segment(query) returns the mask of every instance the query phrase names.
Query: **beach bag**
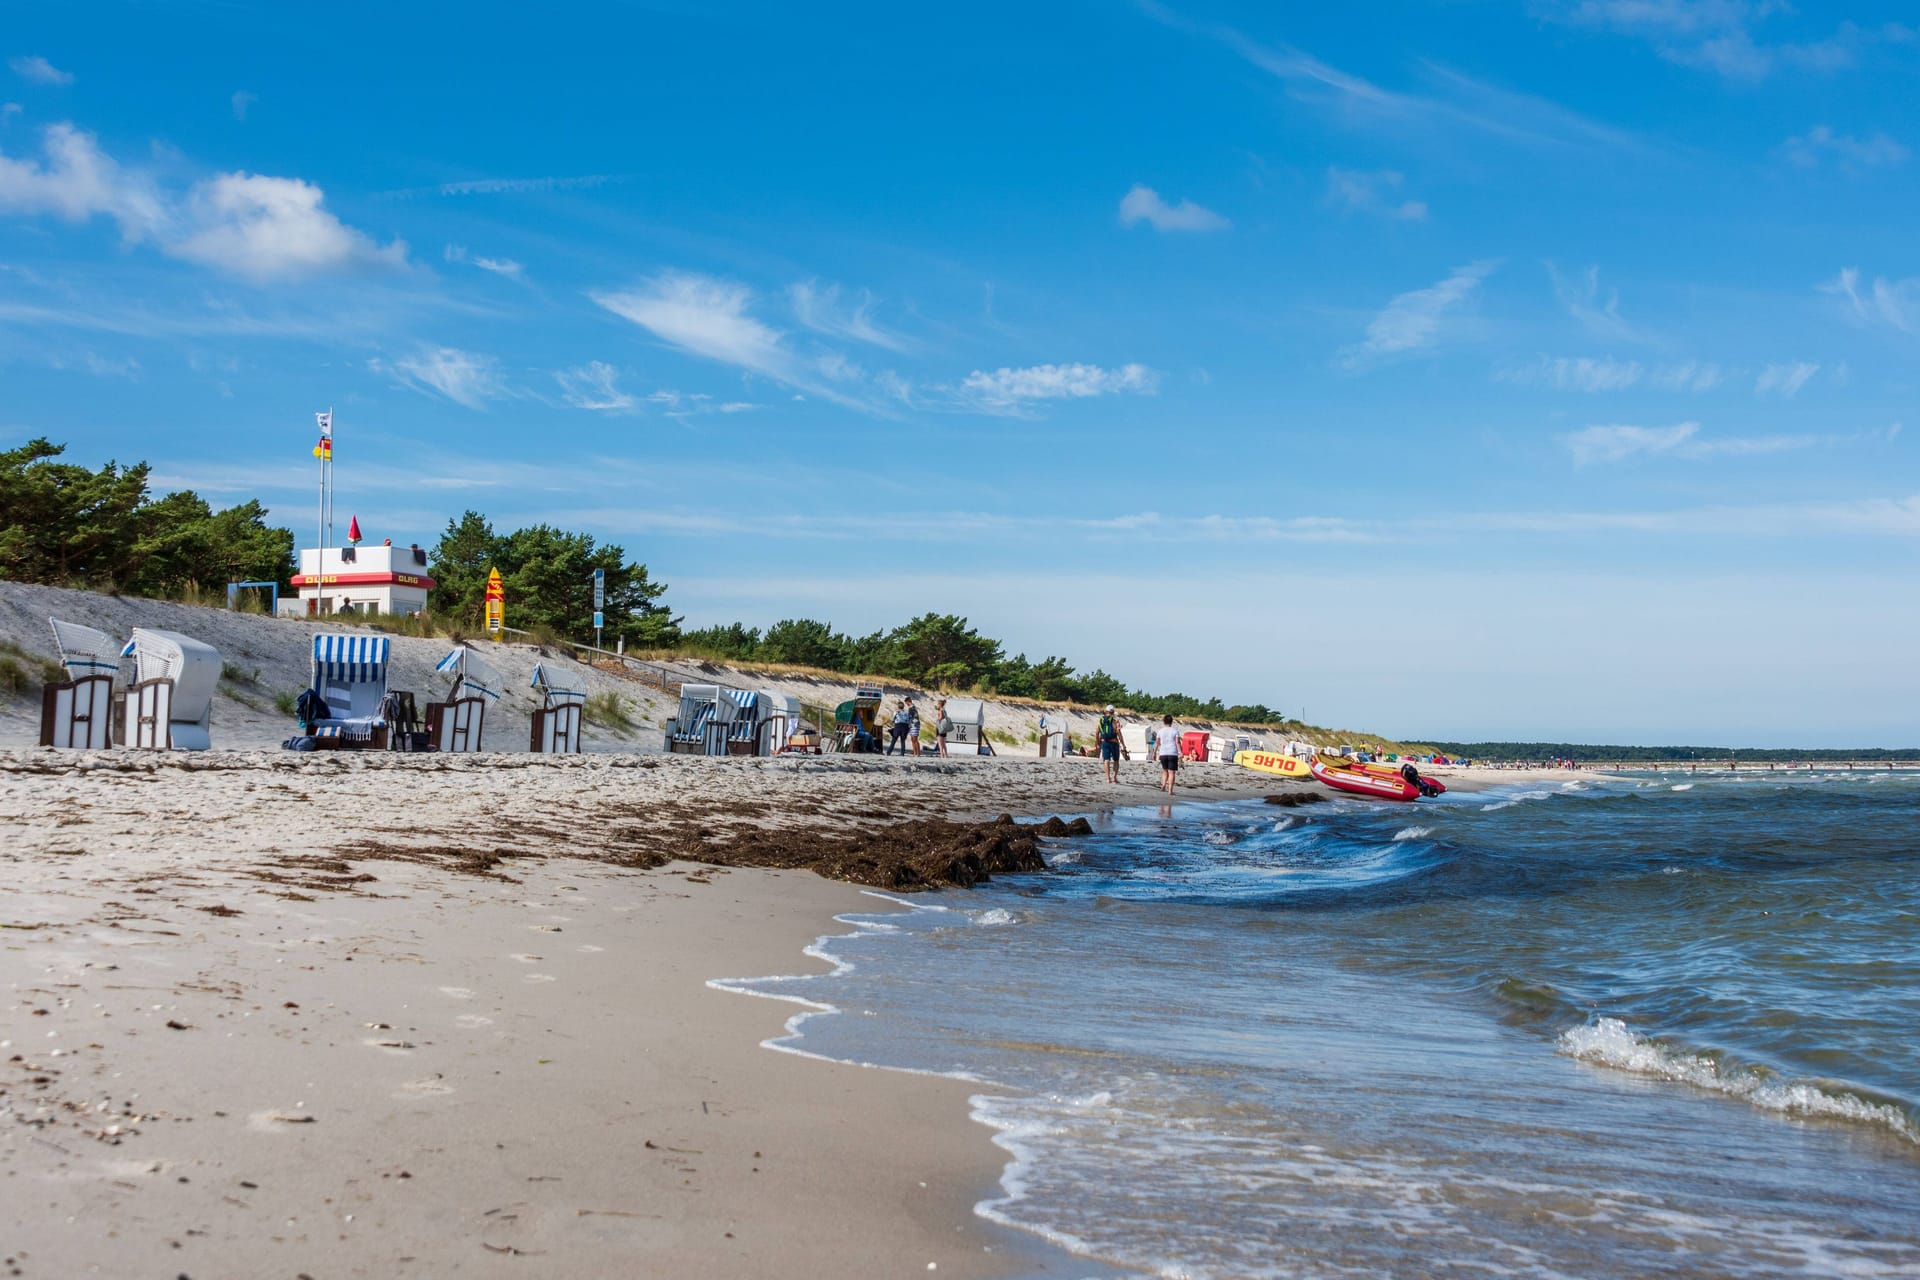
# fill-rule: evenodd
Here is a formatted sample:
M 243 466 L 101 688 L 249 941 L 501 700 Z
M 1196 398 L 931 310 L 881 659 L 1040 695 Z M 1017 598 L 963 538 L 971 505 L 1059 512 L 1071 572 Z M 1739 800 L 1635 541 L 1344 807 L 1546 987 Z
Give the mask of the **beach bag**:
M 936 727 L 936 733 L 941 736 L 945 736 L 951 734 L 953 730 L 953 723 L 950 718 L 943 715 L 938 721 Z
M 311 735 L 297 735 L 283 742 L 283 749 L 301 752 L 310 752 L 316 750 L 316 741 Z

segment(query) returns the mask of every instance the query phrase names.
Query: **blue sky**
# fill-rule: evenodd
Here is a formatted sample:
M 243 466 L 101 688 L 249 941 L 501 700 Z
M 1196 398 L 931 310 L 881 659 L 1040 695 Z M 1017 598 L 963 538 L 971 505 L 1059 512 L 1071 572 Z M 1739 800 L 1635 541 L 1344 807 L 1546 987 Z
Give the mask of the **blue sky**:
M 84 461 L 150 459 L 159 480 L 225 502 L 256 495 L 311 541 L 313 411 L 335 408 L 340 502 L 373 538 L 430 542 L 460 510 L 592 530 L 647 563 L 691 623 L 811 615 L 860 631 L 930 609 L 961 614 L 1035 658 L 1055 652 L 1147 687 L 1219 695 L 1403 736 L 1907 745 L 1920 738 L 1920 478 L 1915 469 L 1920 260 L 1913 233 L 1919 32 L 1895 5 L 1791 6 L 1766 0 L 1457 0 L 1367 7 L 1068 2 L 919 12 L 894 6 L 616 4 L 533 18 L 522 6 L 333 6 L 319 23 L 265 5 L 11 5 L 0 58 L 0 443 L 48 434 Z

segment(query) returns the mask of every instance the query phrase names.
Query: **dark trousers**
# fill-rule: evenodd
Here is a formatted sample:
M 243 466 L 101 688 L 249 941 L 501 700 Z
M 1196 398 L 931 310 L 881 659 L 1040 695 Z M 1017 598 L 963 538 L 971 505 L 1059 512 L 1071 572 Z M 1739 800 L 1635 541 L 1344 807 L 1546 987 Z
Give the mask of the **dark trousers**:
M 907 742 L 909 731 L 908 726 L 890 725 L 890 739 L 885 754 L 893 754 L 896 747 L 903 756 L 908 753 Z

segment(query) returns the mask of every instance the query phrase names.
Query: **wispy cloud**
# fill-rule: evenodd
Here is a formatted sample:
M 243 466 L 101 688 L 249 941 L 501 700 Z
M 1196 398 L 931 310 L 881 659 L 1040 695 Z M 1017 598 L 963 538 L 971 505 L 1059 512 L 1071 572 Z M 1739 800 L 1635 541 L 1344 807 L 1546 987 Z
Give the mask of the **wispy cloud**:
M 1126 228 L 1145 222 L 1159 232 L 1203 232 L 1223 230 L 1231 225 L 1227 218 L 1184 198 L 1176 205 L 1169 205 L 1155 190 L 1136 183 L 1121 199 L 1118 212 L 1119 223 Z
M 1851 433 L 1701 437 L 1700 423 L 1688 421 L 1669 427 L 1618 425 L 1591 426 L 1561 437 L 1577 465 L 1614 463 L 1642 457 L 1670 456 L 1693 460 L 1767 455 L 1817 448 L 1853 447 L 1890 444 L 1902 430 L 1898 422 L 1885 429 Z
M 1648 42 L 1662 58 L 1679 64 L 1706 69 L 1732 80 L 1758 81 L 1781 69 L 1829 72 L 1851 65 L 1865 47 L 1876 42 L 1911 40 L 1913 31 L 1896 23 L 1869 30 L 1844 20 L 1828 34 L 1811 40 L 1769 40 L 1761 30 L 1769 18 L 1793 14 L 1793 7 L 1778 0 L 1551 0 L 1542 7 L 1548 17 L 1572 24 L 1608 30 Z
M 74 75 L 55 66 L 42 55 L 21 55 L 9 59 L 8 66 L 19 77 L 33 83 L 50 86 L 65 86 L 74 83 Z
M 1637 361 L 1608 357 L 1572 357 L 1541 354 L 1530 361 L 1498 365 L 1493 372 L 1494 381 L 1515 385 L 1588 393 L 1623 391 L 1642 385 L 1665 391 L 1684 392 L 1704 392 L 1721 385 L 1726 375 L 1718 364 L 1691 360 L 1676 363 L 1646 366 Z
M 1920 317 L 1920 278 L 1890 280 L 1878 276 L 1863 289 L 1858 268 L 1848 267 L 1840 270 L 1835 278 L 1818 286 L 1819 291 L 1845 299 L 1852 318 L 1864 325 L 1884 325 L 1906 333 L 1916 332 L 1916 319 Z
M 783 334 L 748 314 L 753 294 L 745 285 L 691 273 L 669 272 L 644 281 L 631 290 L 595 292 L 589 295 L 599 306 L 634 323 L 670 345 L 702 357 L 734 365 L 783 383 L 800 386 L 805 380 L 796 357 L 783 345 Z
M 1429 212 L 1427 204 L 1419 200 L 1400 200 L 1400 194 L 1404 179 L 1400 172 L 1391 170 L 1367 171 L 1349 170 L 1333 166 L 1328 169 L 1327 202 L 1347 210 L 1364 212 L 1407 221 L 1425 220 Z
M 1140 0 L 1139 7 L 1149 16 L 1173 28 L 1213 40 L 1282 83 L 1293 98 L 1332 110 L 1353 123 L 1392 128 L 1401 132 L 1430 131 L 1437 125 L 1459 126 L 1517 143 L 1535 146 L 1597 146 L 1638 149 L 1640 144 L 1625 132 L 1594 121 L 1548 100 L 1508 90 L 1426 61 L 1419 65 L 1430 92 L 1408 92 L 1386 88 L 1286 44 L 1259 42 L 1234 27 L 1191 20 L 1155 0 Z
M 484 409 L 487 402 L 501 398 L 508 394 L 495 357 L 449 347 L 426 349 L 388 364 L 376 358 L 369 361 L 369 368 L 376 372 L 389 374 L 399 384 L 424 393 L 436 394 L 471 409 Z
M 1774 393 L 1787 398 L 1793 398 L 1821 368 L 1820 364 L 1808 362 L 1792 362 L 1766 365 L 1756 379 L 1755 390 L 1758 394 Z
M 244 90 L 238 90 L 231 95 L 230 103 L 233 116 L 236 121 L 246 122 L 251 105 L 258 101 L 258 95 L 252 92 Z
M 1781 144 L 1780 153 L 1790 163 L 1803 168 L 1815 168 L 1831 162 L 1846 172 L 1857 173 L 1873 168 L 1902 164 L 1910 155 L 1908 149 L 1884 133 L 1876 133 L 1863 138 L 1837 133 L 1827 126 L 1821 124 L 1802 135 L 1790 136 Z
M 1466 307 L 1483 281 L 1499 267 L 1498 261 L 1484 260 L 1457 268 L 1452 274 L 1433 285 L 1397 295 L 1368 324 L 1364 340 L 1341 350 L 1338 363 L 1349 371 L 1358 371 L 1387 359 L 1431 348 L 1442 339 L 1447 319 Z
M 1598 266 L 1590 266 L 1576 276 L 1564 276 L 1553 262 L 1546 265 L 1558 301 L 1570 316 L 1591 332 L 1601 337 L 1625 341 L 1641 341 L 1643 336 L 1621 316 L 1618 289 L 1602 288 Z
M 360 267 L 394 267 L 406 262 L 406 245 L 398 240 L 382 246 L 325 210 L 322 189 L 301 180 L 235 172 L 203 180 L 180 195 L 167 193 L 147 171 L 122 166 L 100 148 L 94 137 L 65 122 L 46 128 L 38 162 L 0 155 L 0 209 L 51 215 L 79 223 L 99 215 L 114 219 L 127 243 L 153 242 L 162 252 L 259 283 Z
M 638 409 L 640 403 L 637 397 L 618 388 L 618 371 L 611 365 L 597 360 L 585 365 L 554 373 L 566 402 L 576 408 L 598 412 L 629 413 Z
M 466 246 L 450 244 L 443 250 L 443 257 L 446 262 L 467 264 L 517 281 L 524 278 L 524 264 L 511 259 L 480 256 L 470 256 Z
M 1717 387 L 1724 379 L 1724 372 L 1718 364 L 1688 360 L 1659 368 L 1652 377 L 1653 384 L 1665 390 L 1703 392 Z
M 419 187 L 390 190 L 379 194 L 390 199 L 410 199 L 435 196 L 456 197 L 483 195 L 539 193 L 559 191 L 589 190 L 622 180 L 617 175 L 590 174 L 586 175 L 515 178 L 489 178 L 449 182 Z
M 1159 375 L 1145 366 L 1133 362 L 1112 370 L 1091 364 L 1075 363 L 1071 364 L 1047 364 L 1023 368 L 1003 367 L 992 372 L 974 371 L 965 378 L 958 389 L 964 398 L 991 412 L 1019 414 L 1034 401 L 1087 398 L 1121 393 L 1152 394 L 1158 389 Z
M 862 291 L 858 301 L 842 305 L 840 285 L 836 284 L 822 285 L 817 281 L 804 281 L 790 286 L 789 295 L 796 318 L 802 326 L 821 334 L 862 342 L 896 352 L 908 351 L 912 344 L 904 337 L 880 326 L 873 321 L 871 314 L 877 302 L 870 292 Z
M 1530 363 L 1506 366 L 1495 370 L 1496 381 L 1525 386 L 1543 386 L 1556 390 L 1567 390 L 1592 393 L 1630 389 L 1641 382 L 1645 370 L 1638 362 L 1616 360 L 1610 357 L 1550 357 L 1543 354 Z

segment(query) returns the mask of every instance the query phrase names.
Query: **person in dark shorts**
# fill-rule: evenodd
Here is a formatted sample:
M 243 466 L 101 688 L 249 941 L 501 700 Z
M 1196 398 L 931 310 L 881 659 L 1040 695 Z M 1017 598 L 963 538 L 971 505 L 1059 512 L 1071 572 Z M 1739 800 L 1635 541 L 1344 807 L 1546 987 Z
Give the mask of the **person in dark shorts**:
M 1119 782 L 1119 764 L 1122 752 L 1122 743 L 1114 705 L 1108 704 L 1097 724 L 1095 735 L 1106 779 L 1111 783 Z
M 1176 777 L 1180 762 L 1179 736 L 1173 728 L 1173 717 L 1168 714 L 1163 717 L 1163 725 L 1156 733 L 1156 748 L 1163 773 L 1161 787 L 1169 796 L 1174 793 Z

